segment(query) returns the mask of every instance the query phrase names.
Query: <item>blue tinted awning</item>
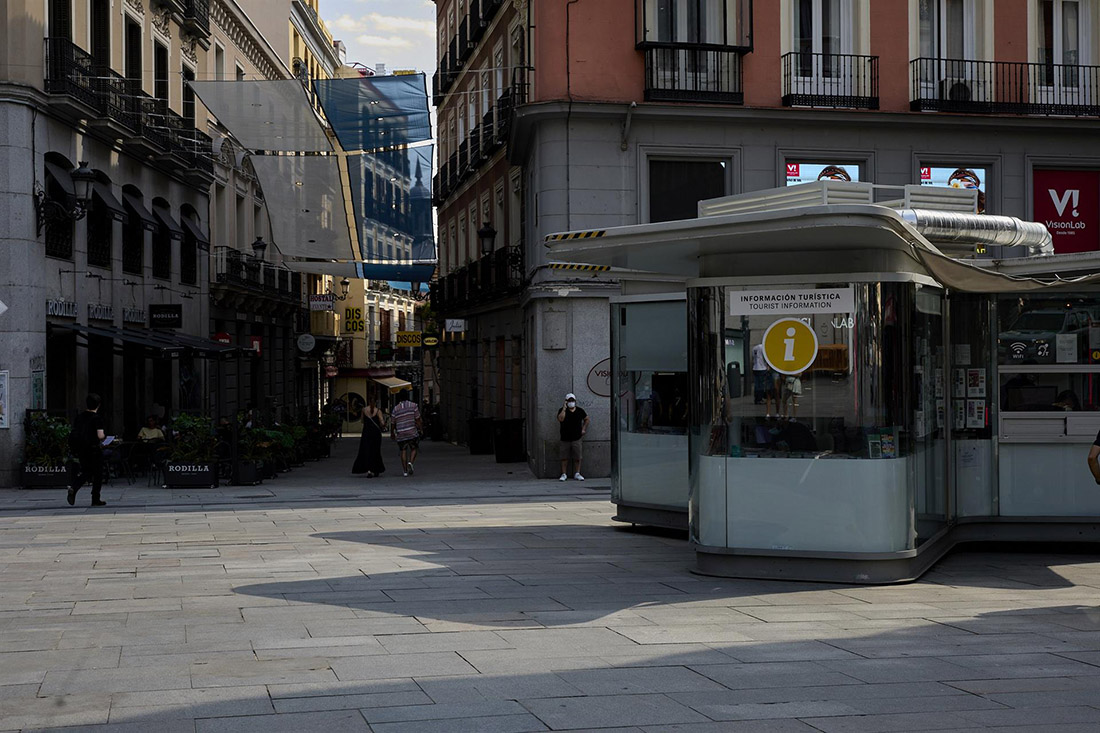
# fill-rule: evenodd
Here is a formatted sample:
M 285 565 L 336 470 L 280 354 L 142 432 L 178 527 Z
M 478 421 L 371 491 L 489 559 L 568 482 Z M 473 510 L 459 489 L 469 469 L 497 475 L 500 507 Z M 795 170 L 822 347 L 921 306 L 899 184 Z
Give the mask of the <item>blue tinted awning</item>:
M 313 82 L 319 102 L 342 148 L 349 152 L 412 144 L 429 140 L 432 136 L 424 73 L 411 75 L 318 79 Z

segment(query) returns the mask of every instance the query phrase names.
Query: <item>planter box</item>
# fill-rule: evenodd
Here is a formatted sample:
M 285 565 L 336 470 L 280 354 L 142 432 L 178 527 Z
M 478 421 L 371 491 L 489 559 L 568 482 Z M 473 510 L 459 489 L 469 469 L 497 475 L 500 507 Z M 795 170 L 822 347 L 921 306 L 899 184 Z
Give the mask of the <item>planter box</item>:
M 73 476 L 68 466 L 48 466 L 37 464 L 22 464 L 21 484 L 25 489 L 46 488 L 68 488 Z
M 259 468 L 256 462 L 252 461 L 239 461 L 237 467 L 237 485 L 259 485 L 262 481 Z
M 169 461 L 165 467 L 164 476 L 166 488 L 216 488 L 219 483 L 218 479 L 217 466 L 214 462 L 190 462 L 186 463 Z

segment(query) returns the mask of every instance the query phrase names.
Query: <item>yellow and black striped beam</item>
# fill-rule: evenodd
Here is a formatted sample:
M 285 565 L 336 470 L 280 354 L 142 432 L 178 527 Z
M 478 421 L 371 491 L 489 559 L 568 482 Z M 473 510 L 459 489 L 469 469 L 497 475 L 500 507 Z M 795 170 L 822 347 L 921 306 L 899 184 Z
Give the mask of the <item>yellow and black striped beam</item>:
M 599 265 L 573 264 L 571 263 L 549 263 L 549 267 L 553 269 L 576 271 L 601 272 L 609 271 L 611 266 Z
M 589 239 L 602 237 L 606 234 L 606 230 L 591 230 L 593 231 L 575 232 L 548 235 L 545 241 L 550 242 L 584 239 Z

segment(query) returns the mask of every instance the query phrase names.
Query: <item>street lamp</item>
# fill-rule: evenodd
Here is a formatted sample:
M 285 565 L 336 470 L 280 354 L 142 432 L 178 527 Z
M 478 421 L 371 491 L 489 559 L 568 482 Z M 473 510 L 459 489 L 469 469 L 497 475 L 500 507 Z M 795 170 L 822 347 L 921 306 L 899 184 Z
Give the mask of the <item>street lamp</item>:
M 64 221 L 76 221 L 86 216 L 91 194 L 92 185 L 96 178 L 95 174 L 88 166 L 87 161 L 80 161 L 79 166 L 70 173 L 73 184 L 75 202 L 71 210 L 62 202 L 51 199 L 41 187 L 37 187 L 33 194 L 35 204 L 37 233 L 41 234 L 43 229 L 49 225 Z
M 494 250 L 495 240 L 497 233 L 490 222 L 487 222 L 476 232 L 480 242 L 481 254 L 488 255 Z
M 263 240 L 262 236 L 257 236 L 255 240 L 252 244 L 252 248 L 256 257 L 262 260 L 268 244 Z
M 341 300 L 346 300 L 349 295 L 350 287 L 350 281 L 346 276 L 340 281 L 341 291 Z

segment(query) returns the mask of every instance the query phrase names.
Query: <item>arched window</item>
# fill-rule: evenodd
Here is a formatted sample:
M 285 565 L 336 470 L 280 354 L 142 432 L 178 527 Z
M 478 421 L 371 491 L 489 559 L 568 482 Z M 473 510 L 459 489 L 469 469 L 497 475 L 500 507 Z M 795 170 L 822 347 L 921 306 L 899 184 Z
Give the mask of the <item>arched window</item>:
M 182 239 L 183 231 L 172 216 L 168 202 L 161 198 L 155 198 L 153 202 L 153 213 L 157 221 L 157 227 L 153 230 L 152 253 L 152 271 L 153 277 L 164 279 L 171 279 L 172 250 L 172 241 Z
M 107 268 L 112 267 L 113 247 L 113 228 L 115 219 L 127 222 L 128 216 L 123 206 L 113 194 L 110 180 L 104 172 L 94 171 L 96 177 L 92 185 L 92 199 L 87 218 L 87 257 L 89 265 Z
M 143 202 L 143 196 L 139 189 L 131 185 L 127 185 L 122 188 L 123 204 L 127 217 L 124 221 L 122 244 L 122 265 L 124 273 L 139 275 L 144 275 L 145 232 L 155 229 L 157 223 Z
M 75 208 L 76 200 L 74 185 L 70 173 L 75 167 L 68 159 L 58 153 L 50 152 L 45 155 L 45 195 L 48 200 L 61 204 L 66 210 L 71 211 Z M 73 220 L 65 217 L 57 217 L 47 224 L 45 230 L 45 248 L 47 256 L 71 260 L 73 253 L 74 225 Z

